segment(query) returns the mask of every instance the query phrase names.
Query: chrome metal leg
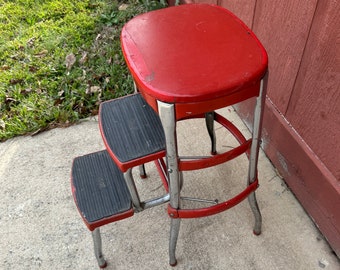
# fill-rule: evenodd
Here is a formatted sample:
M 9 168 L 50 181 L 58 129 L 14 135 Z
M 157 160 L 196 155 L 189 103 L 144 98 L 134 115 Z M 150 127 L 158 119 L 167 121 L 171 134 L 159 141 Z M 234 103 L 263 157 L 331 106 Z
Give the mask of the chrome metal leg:
M 255 235 L 259 235 L 261 234 L 262 220 L 262 216 L 256 199 L 256 195 L 255 192 L 252 192 L 248 197 L 248 201 L 255 218 L 255 224 L 253 228 L 253 232 Z
M 139 92 L 137 88 L 137 86 L 135 82 L 136 81 L 133 81 L 134 93 L 138 93 Z
M 144 178 L 148 178 L 147 177 L 144 164 L 142 165 L 140 165 L 139 168 L 140 177 L 144 179 Z M 136 84 L 134 80 L 133 83 L 134 89 L 134 93 L 138 93 L 139 92 Z
M 213 111 L 205 114 L 205 117 L 206 125 L 211 141 L 211 154 L 214 155 L 217 153 L 216 150 L 216 137 L 214 127 L 215 112 Z
M 184 182 L 183 179 L 183 173 L 181 170 L 179 173 L 179 188 L 181 192 L 183 185 Z
M 170 203 L 171 207 L 175 209 L 180 209 L 180 190 L 182 183 L 182 176 L 178 168 L 178 159 L 176 129 L 175 109 L 173 104 L 169 104 L 158 101 L 158 108 L 159 114 L 163 127 L 165 133 L 166 143 L 166 155 L 168 174 L 169 183 Z M 176 265 L 177 261 L 175 255 L 177 240 L 179 232 L 180 224 L 180 219 L 176 219 L 172 218 L 171 221 L 170 233 L 169 250 L 169 261 L 172 266 Z
M 144 179 L 148 177 L 147 176 L 145 169 L 145 165 L 143 164 L 139 166 L 139 171 L 140 177 Z
M 266 90 L 265 83 L 266 85 L 267 76 L 261 81 L 260 92 L 259 96 L 256 101 L 256 105 L 254 113 L 254 122 L 252 136 L 252 142 L 250 151 L 249 162 L 248 185 L 252 183 L 256 180 L 257 176 L 257 170 L 258 158 L 260 143 L 262 123 L 262 118 L 265 100 Z M 262 218 L 258 204 L 256 198 L 255 192 L 254 192 L 248 196 L 248 201 L 255 217 L 254 234 L 259 235 L 261 232 Z
M 175 266 L 177 265 L 176 252 L 176 248 L 179 232 L 180 227 L 180 223 L 181 219 L 173 219 L 172 217 L 171 222 L 170 232 L 169 251 L 169 263 L 171 266 Z
M 174 106 L 173 104 L 169 104 L 158 101 L 158 106 L 159 114 L 163 127 L 165 135 L 166 141 L 166 157 L 168 173 L 169 180 L 170 194 L 170 203 L 173 208 L 178 208 L 180 199 L 180 175 L 178 167 L 178 159 L 179 161 L 177 150 L 176 125 Z
M 105 268 L 107 265 L 102 252 L 102 242 L 99 228 L 96 228 L 95 230 L 91 232 L 93 240 L 95 257 L 96 257 L 98 264 L 100 268 Z
M 140 198 L 137 190 L 135 184 L 132 174 L 132 168 L 130 168 L 124 173 L 124 177 L 126 182 L 131 196 L 132 202 L 134 206 L 136 211 L 139 212 L 143 210 L 141 206 Z

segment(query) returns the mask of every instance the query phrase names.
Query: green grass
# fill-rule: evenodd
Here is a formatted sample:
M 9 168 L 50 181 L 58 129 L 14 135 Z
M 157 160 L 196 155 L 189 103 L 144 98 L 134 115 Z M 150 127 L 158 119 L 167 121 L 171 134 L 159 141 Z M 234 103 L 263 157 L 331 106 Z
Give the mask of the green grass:
M 9 1 L 0 0 L 0 138 L 0 142 L 19 135 L 36 133 L 53 127 L 70 125 L 82 118 L 97 114 L 99 105 L 102 101 L 125 95 L 133 91 L 133 84 L 122 55 L 119 41 L 121 28 L 127 21 L 137 14 L 165 6 L 154 0 L 145 1 L 137 0 L 124 1 L 92 0 L 16 0 Z

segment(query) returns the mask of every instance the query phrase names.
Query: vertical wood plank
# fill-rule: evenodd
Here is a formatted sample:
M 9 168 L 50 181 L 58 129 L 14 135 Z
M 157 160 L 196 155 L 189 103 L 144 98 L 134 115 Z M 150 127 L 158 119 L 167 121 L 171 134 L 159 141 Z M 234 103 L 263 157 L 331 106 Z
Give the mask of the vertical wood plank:
M 256 0 L 218 0 L 217 3 L 218 5 L 223 7 L 227 9 L 233 13 L 238 17 L 250 28 L 252 28 L 252 24 L 253 20 L 255 6 Z
M 254 19 L 253 30 L 267 50 L 269 57 L 269 66 L 270 74 L 268 86 L 268 95 L 280 112 L 285 114 L 298 71 L 314 13 L 316 8 L 317 0 L 304 1 L 288 0 L 279 0 L 275 1 L 257 0 Z
M 335 0 L 329 1 L 319 1 L 309 38 L 302 62 L 286 117 L 294 127 L 300 135 L 338 180 L 340 183 L 340 63 L 339 52 L 340 38 L 339 34 L 340 18 L 340 2 Z
M 189 3 L 187 2 L 190 1 L 193 3 L 202 3 L 213 4 L 217 5 L 218 0 L 184 0 L 185 3 Z
M 252 27 L 252 23 L 253 19 L 256 0 L 181 0 L 181 3 L 187 3 L 185 4 L 194 3 L 205 3 L 218 5 L 223 7 L 227 9 L 233 13 L 237 16 L 250 28 Z M 174 1 L 176 0 L 171 0 Z

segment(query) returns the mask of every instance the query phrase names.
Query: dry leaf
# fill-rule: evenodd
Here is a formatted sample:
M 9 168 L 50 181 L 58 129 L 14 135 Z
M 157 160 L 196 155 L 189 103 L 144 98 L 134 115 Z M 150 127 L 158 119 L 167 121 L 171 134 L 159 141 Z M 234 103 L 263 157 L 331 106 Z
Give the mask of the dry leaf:
M 41 51 L 33 56 L 38 57 L 40 58 L 44 57 L 48 54 L 48 50 L 43 50 Z
M 83 53 L 82 51 L 82 56 L 80 60 L 79 61 L 80 64 L 82 64 L 86 62 L 88 58 L 88 56 L 87 58 L 88 53 L 84 51 Z
M 29 71 L 31 72 L 35 72 L 39 69 L 37 67 L 33 66 L 29 66 Z
M 18 102 L 17 101 L 17 100 L 13 98 L 9 97 L 5 97 L 5 104 L 8 105 L 12 103 Z
M 6 126 L 5 122 L 1 119 L 0 120 L 0 129 L 4 130 Z
M 130 6 L 128 4 L 123 4 L 119 6 L 118 10 L 120 11 L 124 11 Z
M 20 91 L 21 96 L 22 95 L 26 95 L 32 92 L 32 89 L 31 88 L 27 88 L 25 89 Z
M 29 47 L 33 47 L 34 45 L 34 43 L 36 39 L 35 37 L 31 38 L 27 41 L 27 46 Z
M 10 84 L 13 85 L 18 84 L 23 82 L 23 79 L 16 79 L 12 78 L 11 80 L 10 78 Z
M 3 70 L 9 70 L 10 68 L 11 67 L 7 65 L 3 65 L 0 69 Z
M 57 106 L 61 104 L 65 99 L 64 97 L 60 97 L 60 98 L 54 100 L 54 106 Z
M 98 115 L 99 111 L 100 110 L 93 109 L 95 110 L 91 110 L 91 116 L 93 116 Z
M 70 70 L 76 61 L 76 58 L 74 54 L 72 53 L 70 54 L 68 54 L 65 59 L 65 64 L 67 69 Z
M 102 90 L 99 86 L 90 86 L 92 87 L 88 87 L 86 90 L 86 94 L 97 93 L 99 92 L 100 94 Z

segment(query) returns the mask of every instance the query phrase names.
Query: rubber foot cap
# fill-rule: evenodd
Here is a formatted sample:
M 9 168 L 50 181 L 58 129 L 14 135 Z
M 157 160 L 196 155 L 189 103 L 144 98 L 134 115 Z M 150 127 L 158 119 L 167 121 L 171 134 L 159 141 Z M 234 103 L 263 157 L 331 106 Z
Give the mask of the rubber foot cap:
M 169 262 L 170 266 L 175 267 L 177 264 L 177 259 L 174 263 L 170 263 Z
M 103 269 L 107 267 L 107 262 L 105 261 L 105 262 L 103 265 L 99 265 L 100 268 Z
M 253 230 L 253 234 L 257 236 L 261 235 L 261 231 L 258 232 L 254 231 Z

